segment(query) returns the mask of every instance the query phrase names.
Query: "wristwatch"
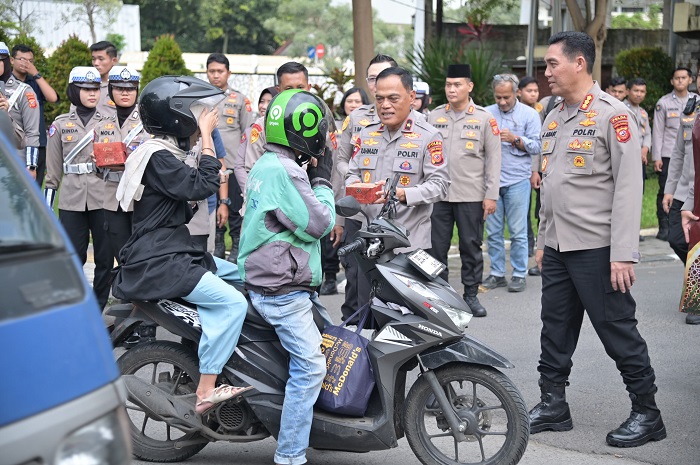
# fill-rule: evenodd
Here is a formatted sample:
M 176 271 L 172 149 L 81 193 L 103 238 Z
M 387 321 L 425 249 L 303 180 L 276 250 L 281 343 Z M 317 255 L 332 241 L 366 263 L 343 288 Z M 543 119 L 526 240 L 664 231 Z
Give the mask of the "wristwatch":
M 223 198 L 218 200 L 217 205 L 225 205 L 229 206 L 231 205 L 231 201 L 230 198 Z
M 519 137 L 517 137 L 513 142 L 512 146 L 513 145 L 514 147 L 518 147 L 516 146 L 523 140 Z
M 40 72 L 39 74 L 39 72 L 32 77 L 34 78 L 32 79 L 37 80 L 43 77 Z

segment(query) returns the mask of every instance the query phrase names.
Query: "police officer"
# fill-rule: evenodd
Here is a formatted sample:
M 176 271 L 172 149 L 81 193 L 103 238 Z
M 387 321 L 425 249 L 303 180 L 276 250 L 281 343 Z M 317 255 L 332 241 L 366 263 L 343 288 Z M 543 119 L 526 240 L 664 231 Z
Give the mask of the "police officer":
M 247 128 L 253 123 L 253 114 L 250 100 L 240 92 L 230 87 L 228 81 L 230 74 L 230 64 L 228 58 L 220 53 L 209 54 L 206 64 L 208 81 L 213 85 L 223 90 L 227 97 L 218 105 L 219 119 L 218 129 L 224 144 L 226 153 L 222 170 L 234 167 L 234 161 L 242 136 Z M 220 192 L 217 209 L 228 218 L 229 234 L 232 240 L 232 248 L 228 260 L 235 263 L 238 255 L 238 245 L 242 220 L 239 212 L 243 201 L 240 187 L 236 179 L 231 177 Z M 225 245 L 224 240 L 225 228 L 224 224 L 217 224 L 214 255 L 220 258 L 224 258 L 225 252 Z
M 657 197 L 657 216 L 659 223 L 658 239 L 667 241 L 669 228 L 668 215 L 663 208 L 663 197 L 665 190 L 665 185 L 668 173 L 669 152 L 664 152 L 662 148 L 674 146 L 683 111 L 689 98 L 698 95 L 688 91 L 692 76 L 692 72 L 687 67 L 679 67 L 674 70 L 671 81 L 673 91 L 665 95 L 658 100 L 655 108 L 652 138 L 652 146 L 656 149 L 651 152 L 655 171 L 659 173 L 659 189 Z
M 18 142 L 18 148 L 23 149 L 26 166 L 32 176 L 36 179 L 36 171 L 38 160 L 40 141 L 40 124 L 41 114 L 36 94 L 32 88 L 12 75 L 12 69 L 10 65 L 10 51 L 4 42 L 0 42 L 0 80 L 4 82 L 4 92 L 9 108 L 9 115 L 16 129 L 16 133 L 22 135 L 22 140 Z
M 341 180 L 345 180 L 347 176 L 349 163 L 360 131 L 371 124 L 376 124 L 380 122 L 375 103 L 359 106 L 344 119 L 341 129 L 338 157 L 335 171 L 339 174 Z M 362 273 L 359 273 L 358 263 L 353 254 L 341 258 L 345 271 L 346 279 L 345 300 L 340 309 L 344 319 L 353 314 L 359 307 L 359 300 L 366 301 L 369 296 L 369 284 Z M 369 63 L 367 70 L 367 76 L 366 80 L 370 91 L 370 99 L 374 98 L 376 90 L 376 80 L 379 73 L 385 69 L 398 66 L 397 62 L 391 57 L 387 55 L 377 54 Z M 356 219 L 346 218 L 343 240 L 350 242 L 362 225 L 359 215 Z M 343 220 L 340 216 L 338 219 Z
M 356 140 L 346 180 L 346 186 L 358 183 L 384 183 L 387 178 L 393 179 L 398 172 L 400 176 L 396 194 L 400 202 L 396 214 L 396 222 L 406 227 L 410 232 L 411 247 L 405 250 L 421 248 L 428 250 L 431 246 L 431 226 L 430 219 L 433 209 L 433 204 L 446 198 L 450 181 L 447 158 L 443 153 L 443 138 L 439 131 L 420 118 L 420 114 L 410 108 L 415 98 L 412 77 L 407 70 L 397 67 L 391 67 L 380 72 L 376 80 L 376 106 L 380 121 L 363 127 Z M 385 201 L 380 197 L 374 204 L 363 205 L 363 209 L 371 218 L 376 217 Z M 357 303 L 362 306 L 367 302 L 362 300 Z
M 434 205 L 432 221 L 432 255 L 443 263 L 447 262 L 455 221 L 458 229 L 460 256 L 462 264 L 460 277 L 464 287 L 464 300 L 469 306 L 473 315 L 479 317 L 486 316 L 486 310 L 477 298 L 478 289 L 482 280 L 483 264 L 482 243 L 485 216 L 495 212 L 499 191 L 499 182 L 501 166 L 501 143 L 497 123 L 492 114 L 474 103 L 470 96 L 474 84 L 471 78 L 471 67 L 467 64 L 448 65 L 445 88 L 448 104 L 437 107 L 430 113 L 428 121 L 442 133 L 445 141 L 445 152 L 450 161 L 449 168 L 452 184 L 445 200 Z M 442 275 L 443 279 L 448 280 L 447 268 Z
M 100 100 L 96 110 L 102 115 L 109 117 L 113 116 L 116 112 L 116 107 L 115 103 L 111 98 L 108 91 L 109 74 L 112 67 L 116 65 L 118 61 L 116 48 L 111 42 L 105 41 L 100 41 L 90 46 L 92 66 L 96 68 L 100 74 L 101 79 Z
M 541 353 L 538 369 L 540 373 L 541 402 L 530 411 L 531 434 L 547 430 L 566 431 L 573 427 L 565 392 L 585 310 L 609 357 L 614 359 L 632 400 L 632 410 L 628 419 L 607 435 L 606 440 L 610 446 L 633 447 L 666 437 L 665 427 L 655 400 L 656 387 L 646 343 L 637 330 L 636 305 L 629 291 L 635 280 L 633 264 L 639 260 L 638 239 L 642 197 L 638 133 L 634 118 L 624 104 L 602 91 L 592 77 L 595 49 L 593 38 L 582 32 L 562 32 L 551 36 L 545 59 L 547 66 L 545 73 L 553 94 L 562 96 L 565 102 L 546 117 L 542 132 L 542 202 L 536 260 L 542 272 Z
M 93 149 L 94 128 L 102 122 L 103 116 L 96 110 L 100 97 L 101 78 L 98 71 L 93 67 L 76 67 L 71 70 L 68 82 L 67 95 L 75 109 L 69 113 L 58 116 L 49 129 L 49 138 L 47 148 L 47 170 L 45 186 L 45 194 L 48 205 L 52 208 L 56 192 L 61 188 L 58 206 L 59 210 L 59 218 L 83 264 L 86 262 L 89 240 L 91 234 L 94 252 L 95 270 L 93 288 L 101 308 L 106 305 L 109 295 L 109 273 L 113 266 L 113 258 L 104 226 L 104 194 L 105 182 L 97 176 L 96 167 L 91 157 Z
M 143 128 L 139 113 L 136 107 L 140 78 L 139 74 L 135 69 L 123 66 L 113 66 L 109 73 L 109 81 L 108 86 L 109 98 L 115 103 L 116 115 L 112 117 L 105 117 L 95 126 L 96 143 L 124 142 L 126 146 L 126 153 L 129 154 L 144 141 L 150 137 Z M 97 169 L 105 181 L 104 190 L 104 205 L 105 223 L 111 251 L 115 259 L 119 262 L 119 252 L 131 235 L 132 230 L 131 211 L 126 212 L 122 210 L 116 197 L 117 188 L 122 175 L 123 171 L 118 169 Z

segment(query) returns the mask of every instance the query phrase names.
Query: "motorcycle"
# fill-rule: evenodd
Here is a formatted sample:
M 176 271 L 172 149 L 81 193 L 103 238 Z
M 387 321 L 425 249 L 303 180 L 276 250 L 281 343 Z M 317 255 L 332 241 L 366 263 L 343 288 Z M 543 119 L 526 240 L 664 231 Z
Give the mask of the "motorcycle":
M 309 446 L 318 449 L 365 452 L 398 447 L 398 440 L 405 435 L 416 457 L 425 465 L 443 465 L 459 463 L 518 464 L 530 438 L 528 414 L 521 393 L 499 369 L 514 367 L 506 358 L 464 332 L 472 316 L 460 295 L 439 276 L 445 266 L 420 249 L 407 253 L 394 253 L 394 249 L 410 246 L 409 231 L 392 220 L 396 205 L 396 176 L 386 194 L 386 202 L 378 216 L 358 232 L 355 240 L 339 249 L 339 254 L 356 253 L 360 268 L 372 285 L 371 315 L 378 327 L 367 348 L 376 382 L 364 417 L 349 417 L 315 408 Z M 251 442 L 278 435 L 288 369 L 288 357 L 271 326 L 249 305 L 239 342 L 218 381 L 239 386 L 252 385 L 255 389 L 220 404 L 202 416 L 195 413 L 196 388 L 199 375 L 196 347 L 202 331 L 195 306 L 180 299 L 164 299 L 157 302 L 135 302 L 112 307 L 107 312 L 124 320 L 111 331 L 115 348 L 140 324 L 152 322 L 181 338 L 181 342 L 161 341 L 142 343 L 126 351 L 117 361 L 128 392 L 127 409 L 130 419 L 134 456 L 145 461 L 166 462 L 186 460 L 214 441 Z M 348 218 L 361 212 L 360 204 L 353 196 L 338 200 L 335 211 Z M 406 395 L 407 374 L 417 368 L 417 378 Z

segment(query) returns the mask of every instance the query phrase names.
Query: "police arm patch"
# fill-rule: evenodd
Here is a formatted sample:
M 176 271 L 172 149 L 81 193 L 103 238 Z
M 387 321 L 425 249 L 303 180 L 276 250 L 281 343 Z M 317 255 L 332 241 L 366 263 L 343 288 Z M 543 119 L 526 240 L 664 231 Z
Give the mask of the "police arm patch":
M 436 166 L 440 166 L 444 164 L 443 147 L 443 142 L 440 140 L 431 141 L 427 146 L 431 159 L 431 163 Z
M 499 135 L 500 133 L 497 122 L 494 118 L 491 118 L 489 121 L 490 127 L 491 125 L 492 133 L 495 135 Z
M 53 123 L 49 128 L 49 129 L 48 133 L 49 137 L 53 137 L 56 134 L 57 130 L 56 126 Z
M 631 136 L 629 129 L 629 125 L 628 116 L 624 114 L 614 116 L 609 120 L 612 125 L 614 130 L 616 134 L 616 138 L 618 142 L 625 143 L 630 140 Z

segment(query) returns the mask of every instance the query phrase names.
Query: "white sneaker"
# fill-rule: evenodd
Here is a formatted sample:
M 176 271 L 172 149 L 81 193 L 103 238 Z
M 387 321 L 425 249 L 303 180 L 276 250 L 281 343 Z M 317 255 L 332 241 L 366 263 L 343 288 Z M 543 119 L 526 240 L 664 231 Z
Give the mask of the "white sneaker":
M 347 282 L 347 281 L 345 278 L 344 280 L 337 284 L 337 287 L 338 293 L 342 293 L 343 294 L 345 293 L 345 289 Z

